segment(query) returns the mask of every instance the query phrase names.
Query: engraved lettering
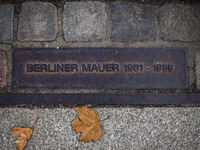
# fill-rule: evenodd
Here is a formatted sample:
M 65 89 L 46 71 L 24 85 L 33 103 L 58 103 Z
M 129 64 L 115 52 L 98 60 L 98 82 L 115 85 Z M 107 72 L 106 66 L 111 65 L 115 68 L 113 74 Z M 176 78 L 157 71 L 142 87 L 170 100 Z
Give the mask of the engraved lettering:
M 33 72 L 33 65 L 31 64 L 27 64 L 27 72 Z
M 100 72 L 104 72 L 105 70 L 105 64 L 101 65 L 102 64 L 98 64 L 98 67 Z M 102 67 L 101 68 L 101 66 L 102 66 Z
M 169 72 L 172 72 L 174 69 L 174 65 L 172 64 L 168 64 L 168 68 Z
M 172 64 L 154 64 L 153 67 L 153 71 L 156 72 L 172 72 L 174 69 L 174 65 Z
M 97 68 L 96 64 L 93 64 L 91 72 L 95 71 L 98 72 L 98 68 Z
M 136 73 L 139 69 L 138 64 L 134 64 L 133 67 L 133 69 Z
M 85 65 L 87 64 L 82 64 L 82 72 L 119 72 L 119 64 L 89 64 Z
M 119 72 L 119 64 L 113 64 L 113 71 L 115 71 Z
M 34 64 L 34 72 L 41 72 L 40 65 L 41 64 Z
M 49 73 L 47 72 L 54 73 L 73 72 L 77 72 L 79 71 L 79 67 L 78 64 L 63 64 L 59 63 L 51 64 L 46 64 L 42 63 L 44 64 L 26 64 L 26 69 L 25 67 L 26 72 L 33 72 L 38 73 L 40 72 L 45 73 Z M 143 71 L 143 65 L 144 64 L 128 63 L 130 64 L 125 64 L 123 65 L 124 69 L 125 72 L 130 73 L 134 73 L 146 71 L 152 71 L 156 73 L 161 72 L 169 73 L 173 71 L 174 71 L 175 67 L 174 64 L 170 64 L 164 63 L 153 64 L 152 67 L 148 66 L 144 66 L 145 69 Z M 87 73 L 99 73 L 120 72 L 120 65 L 117 63 L 109 63 L 105 64 L 101 63 L 97 64 L 96 63 L 90 64 L 81 64 L 81 71 Z
M 64 65 L 62 63 L 62 67 L 60 64 L 57 64 L 57 72 L 59 72 L 59 69 L 62 73 L 63 71 Z
M 167 72 L 168 70 L 168 65 L 167 64 L 163 64 L 163 72 Z
M 65 64 L 65 72 L 71 72 L 71 65 L 69 64 Z
M 55 72 L 55 68 L 56 70 L 55 65 L 54 63 L 54 70 L 51 70 L 51 66 L 52 65 L 48 64 L 48 72 Z
M 71 70 L 73 73 L 75 69 L 77 73 L 78 71 L 78 65 L 76 64 L 72 64 L 71 66 Z
M 143 64 L 138 65 L 140 64 L 127 64 L 129 65 L 125 64 L 123 65 L 125 69 L 125 72 L 143 72 Z
M 41 64 L 41 71 L 42 73 L 44 69 L 46 73 L 47 71 L 47 65 L 45 64 Z
M 91 69 L 91 64 L 88 64 L 87 66 L 84 64 L 82 64 L 82 72 L 88 72 L 89 71 L 90 73 Z
M 113 71 L 113 68 L 111 64 L 106 64 L 106 72 L 109 72 Z

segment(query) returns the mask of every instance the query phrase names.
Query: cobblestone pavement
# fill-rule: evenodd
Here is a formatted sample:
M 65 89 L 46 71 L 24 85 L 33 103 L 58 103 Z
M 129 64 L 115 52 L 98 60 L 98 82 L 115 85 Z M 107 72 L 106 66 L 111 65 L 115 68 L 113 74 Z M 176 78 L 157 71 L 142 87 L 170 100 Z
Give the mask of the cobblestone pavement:
M 169 2 L 181 2 L 187 0 L 161 1 L 146 0 L 128 1 L 69 1 L 63 0 L 54 2 L 49 0 L 41 1 L 26 1 L 0 0 L 0 93 L 100 93 L 104 92 L 108 93 L 131 92 L 141 93 L 145 92 L 158 93 L 177 93 L 200 92 L 200 3 L 166 3 Z M 129 90 L 125 89 L 120 90 L 92 89 L 85 90 L 81 89 L 22 89 L 14 90 L 11 88 L 12 78 L 12 52 L 14 48 L 53 48 L 81 47 L 114 47 L 121 48 L 125 47 L 130 48 L 185 48 L 187 51 L 189 82 L 189 88 L 184 90 L 176 89 L 158 89 L 144 90 L 133 89 Z M 15 150 L 15 139 L 11 134 L 12 128 L 18 126 L 24 125 L 30 128 L 39 112 L 40 117 L 33 134 L 27 145 L 26 150 L 91 150 L 95 149 L 100 150 L 113 150 L 117 149 L 132 150 L 153 150 L 157 149 L 164 150 L 174 149 L 181 150 L 200 150 L 200 108 L 198 107 L 169 107 L 136 107 L 132 105 L 125 107 L 107 107 L 104 105 L 95 108 L 102 120 L 111 114 L 110 118 L 102 123 L 103 134 L 97 142 L 85 143 L 77 140 L 80 135 L 75 133 L 72 128 L 71 123 L 74 118 L 78 116 L 74 109 L 62 106 L 62 108 L 39 108 L 35 107 L 23 108 L 0 108 L 0 149 L 5 150 Z

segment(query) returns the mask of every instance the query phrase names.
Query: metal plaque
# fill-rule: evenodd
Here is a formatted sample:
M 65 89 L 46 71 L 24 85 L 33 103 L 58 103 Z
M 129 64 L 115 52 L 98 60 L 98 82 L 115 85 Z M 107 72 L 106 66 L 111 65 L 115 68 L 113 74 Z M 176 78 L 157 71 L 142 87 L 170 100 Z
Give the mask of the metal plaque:
M 158 89 L 183 89 L 188 88 L 188 82 L 186 49 L 176 48 L 65 48 L 61 49 L 51 48 L 39 48 L 35 49 L 27 48 L 21 49 L 13 49 L 13 64 L 12 68 L 13 72 L 12 79 L 12 88 L 17 89 L 25 88 L 30 89 L 30 88 L 43 89 Z

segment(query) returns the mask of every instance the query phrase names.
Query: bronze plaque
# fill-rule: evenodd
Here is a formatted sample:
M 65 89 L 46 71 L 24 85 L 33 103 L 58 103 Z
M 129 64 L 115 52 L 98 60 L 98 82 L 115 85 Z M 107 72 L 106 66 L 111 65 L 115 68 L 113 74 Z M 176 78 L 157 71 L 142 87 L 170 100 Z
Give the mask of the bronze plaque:
M 13 64 L 12 68 L 13 72 L 12 88 L 17 89 L 28 89 L 32 88 L 41 89 L 158 89 L 183 89 L 188 88 L 188 78 L 186 50 L 179 48 L 65 48 L 61 49 L 51 48 L 37 48 L 33 49 L 29 48 L 25 48 L 21 49 L 13 49 Z

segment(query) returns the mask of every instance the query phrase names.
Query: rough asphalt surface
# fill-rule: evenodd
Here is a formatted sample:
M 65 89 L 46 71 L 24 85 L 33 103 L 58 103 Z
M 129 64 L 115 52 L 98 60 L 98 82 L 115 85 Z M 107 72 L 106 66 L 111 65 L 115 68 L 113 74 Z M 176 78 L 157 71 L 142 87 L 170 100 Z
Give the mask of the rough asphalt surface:
M 179 107 L 175 108 L 165 107 L 159 107 L 153 108 L 149 107 L 139 108 L 122 108 L 118 107 L 116 108 L 95 108 L 101 120 L 105 119 L 110 114 L 112 115 L 109 119 L 101 123 L 102 127 L 102 135 L 96 143 L 92 142 L 79 142 L 78 139 L 81 134 L 76 134 L 71 125 L 72 122 L 78 115 L 73 108 L 58 108 L 48 109 L 36 108 L 32 109 L 24 108 L 0 108 L 0 115 L 1 120 L 0 127 L 0 144 L 2 150 L 15 150 L 15 139 L 11 134 L 12 128 L 23 125 L 26 127 L 32 127 L 32 126 L 38 113 L 40 118 L 35 127 L 32 137 L 28 142 L 25 150 L 72 150 L 70 149 L 79 150 L 114 150 L 118 149 L 131 150 L 146 150 L 144 149 L 153 150 L 157 149 L 164 150 L 175 150 L 196 150 L 200 149 L 200 108 L 196 107 L 189 107 L 183 108 Z

